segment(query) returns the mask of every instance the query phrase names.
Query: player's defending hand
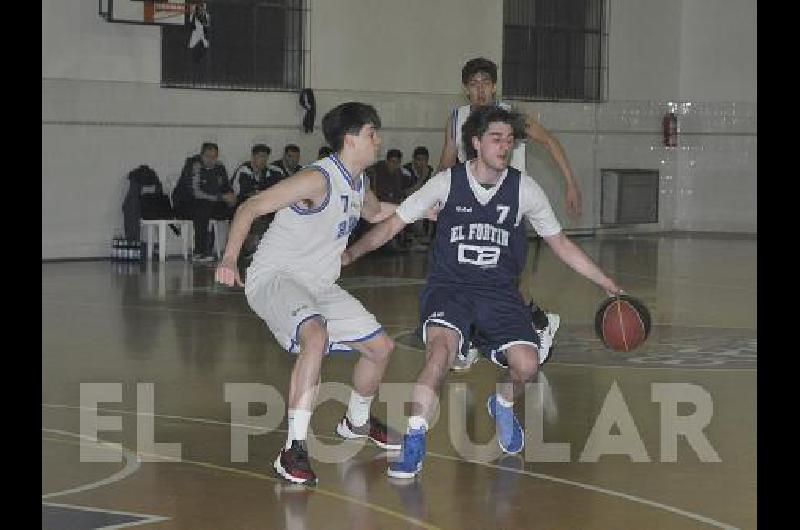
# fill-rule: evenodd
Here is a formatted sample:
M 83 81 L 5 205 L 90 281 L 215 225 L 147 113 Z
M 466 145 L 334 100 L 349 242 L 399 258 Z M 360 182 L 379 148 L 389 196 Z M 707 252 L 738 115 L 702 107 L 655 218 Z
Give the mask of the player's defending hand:
M 439 212 L 442 208 L 442 203 L 437 201 L 437 203 L 425 212 L 425 218 L 432 221 L 437 221 Z
M 348 249 L 345 249 L 342 254 L 341 257 L 341 264 L 343 267 L 348 265 L 353 262 L 352 256 L 351 255 Z
M 215 271 L 215 281 L 231 287 L 235 285 L 242 287 L 244 286 L 241 280 L 239 272 L 235 262 L 227 259 L 224 259 L 217 267 Z
M 580 217 L 582 213 L 582 203 L 580 190 L 574 185 L 568 185 L 566 189 L 566 205 L 568 213 L 569 214 L 574 217 Z

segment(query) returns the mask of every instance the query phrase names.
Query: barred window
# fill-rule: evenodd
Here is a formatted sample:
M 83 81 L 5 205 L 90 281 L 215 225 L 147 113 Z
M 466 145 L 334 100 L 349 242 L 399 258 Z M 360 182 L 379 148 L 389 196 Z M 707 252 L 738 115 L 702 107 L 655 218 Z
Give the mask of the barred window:
M 503 58 L 502 79 L 504 97 L 534 100 L 589 101 L 602 101 L 606 98 L 607 72 L 605 20 L 605 0 L 504 0 Z
M 306 20 L 306 0 L 219 0 L 204 2 L 208 17 L 196 24 L 187 14 L 185 26 L 162 26 L 162 70 L 161 83 L 162 87 L 232 90 L 296 90 L 304 86 L 304 39 Z

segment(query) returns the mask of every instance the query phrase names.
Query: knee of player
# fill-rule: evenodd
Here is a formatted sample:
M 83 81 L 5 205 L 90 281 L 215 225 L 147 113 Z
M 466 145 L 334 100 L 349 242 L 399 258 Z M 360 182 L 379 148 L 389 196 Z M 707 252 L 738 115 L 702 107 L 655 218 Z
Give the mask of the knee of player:
M 430 343 L 427 358 L 427 364 L 430 366 L 435 366 L 440 371 L 444 373 L 449 369 L 450 359 L 455 356 L 451 355 L 445 342 L 435 342 Z
M 300 336 L 301 349 L 304 353 L 313 354 L 322 354 L 327 351 L 329 339 L 327 329 L 323 321 L 319 319 L 313 318 L 304 323 L 301 327 Z
M 447 357 L 448 351 L 449 350 L 447 337 L 442 334 L 429 333 L 429 336 L 426 345 L 429 357 L 434 356 L 442 356 Z
M 387 359 L 394 349 L 395 347 L 395 343 L 393 339 L 386 334 L 382 334 L 372 349 L 373 351 L 373 355 L 382 360 Z
M 530 379 L 536 372 L 538 368 L 538 351 L 532 347 L 526 347 L 523 355 L 517 355 L 510 359 L 509 358 L 511 368 L 524 379 Z

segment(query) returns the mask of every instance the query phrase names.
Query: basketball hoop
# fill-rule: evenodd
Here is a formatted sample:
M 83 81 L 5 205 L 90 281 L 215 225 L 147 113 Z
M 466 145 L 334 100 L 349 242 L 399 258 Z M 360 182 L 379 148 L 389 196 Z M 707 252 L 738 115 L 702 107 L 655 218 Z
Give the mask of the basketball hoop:
M 149 0 L 144 0 L 144 20 L 151 23 L 184 16 L 189 14 L 194 4 L 190 3 L 164 2 L 160 2 Z

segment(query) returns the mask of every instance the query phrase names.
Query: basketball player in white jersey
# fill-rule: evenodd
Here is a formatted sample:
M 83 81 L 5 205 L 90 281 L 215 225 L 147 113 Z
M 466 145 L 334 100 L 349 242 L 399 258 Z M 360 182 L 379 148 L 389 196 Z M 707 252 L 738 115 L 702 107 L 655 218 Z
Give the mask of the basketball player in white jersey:
M 479 106 L 494 104 L 510 110 L 510 104 L 497 100 L 497 67 L 495 63 L 485 58 L 476 58 L 466 62 L 462 69 L 462 85 L 470 103 L 453 109 L 448 119 L 445 130 L 445 140 L 439 165 L 438 171 L 442 171 L 467 160 L 466 150 L 462 140 L 462 127 L 472 110 Z M 529 115 L 524 115 L 527 137 L 542 145 L 556 162 L 565 180 L 566 190 L 566 207 L 569 214 L 576 217 L 581 216 L 581 195 L 562 146 L 554 136 Z M 531 301 L 532 321 L 541 341 L 540 359 L 543 364 L 547 359 L 557 330 L 560 324 L 560 316 L 554 313 L 546 313 Z M 476 333 L 474 344 L 464 356 L 460 356 L 452 366 L 453 370 L 461 371 L 469 369 L 480 358 L 478 347 L 493 349 L 496 345 L 482 343 L 480 334 Z M 510 166 L 525 172 L 526 164 L 525 143 L 517 141 L 512 152 Z
M 445 130 L 445 139 L 438 171 L 450 168 L 457 163 L 466 161 L 466 151 L 462 141 L 462 126 L 473 109 L 479 106 L 495 104 L 510 110 L 510 104 L 497 100 L 497 67 L 495 63 L 485 58 L 476 58 L 467 62 L 462 69 L 462 84 L 470 103 L 454 108 L 448 119 Z M 543 146 L 556 162 L 565 180 L 566 192 L 565 196 L 567 212 L 574 216 L 581 216 L 581 195 L 565 153 L 559 141 L 530 115 L 525 115 L 526 132 L 529 138 Z M 519 142 L 515 145 L 510 165 L 525 172 L 525 143 Z
M 216 281 L 228 285 L 241 284 L 236 263 L 241 246 L 254 219 L 276 211 L 273 222 L 264 234 L 246 274 L 245 293 L 250 306 L 266 323 L 280 344 L 288 351 L 297 355 L 291 377 L 288 401 L 288 438 L 272 466 L 286 480 L 298 484 L 315 483 L 317 479 L 309 463 L 305 440 L 319 382 L 322 359 L 328 352 L 356 350 L 362 353 L 353 373 L 353 390 L 347 412 L 337 427 L 337 433 L 344 438 L 368 438 L 384 449 L 399 450 L 399 439 L 390 441 L 386 426 L 370 415 L 370 406 L 384 373 L 394 344 L 374 317 L 353 297 L 334 283 L 340 275 L 341 257 L 351 232 L 361 217 L 374 224 L 393 214 L 396 206 L 380 202 L 367 187 L 362 171 L 374 162 L 380 142 L 378 131 L 380 121 L 374 107 L 352 101 L 332 109 L 322 120 L 324 136 L 335 152 L 245 201 L 236 211 L 223 259 L 216 271 Z

